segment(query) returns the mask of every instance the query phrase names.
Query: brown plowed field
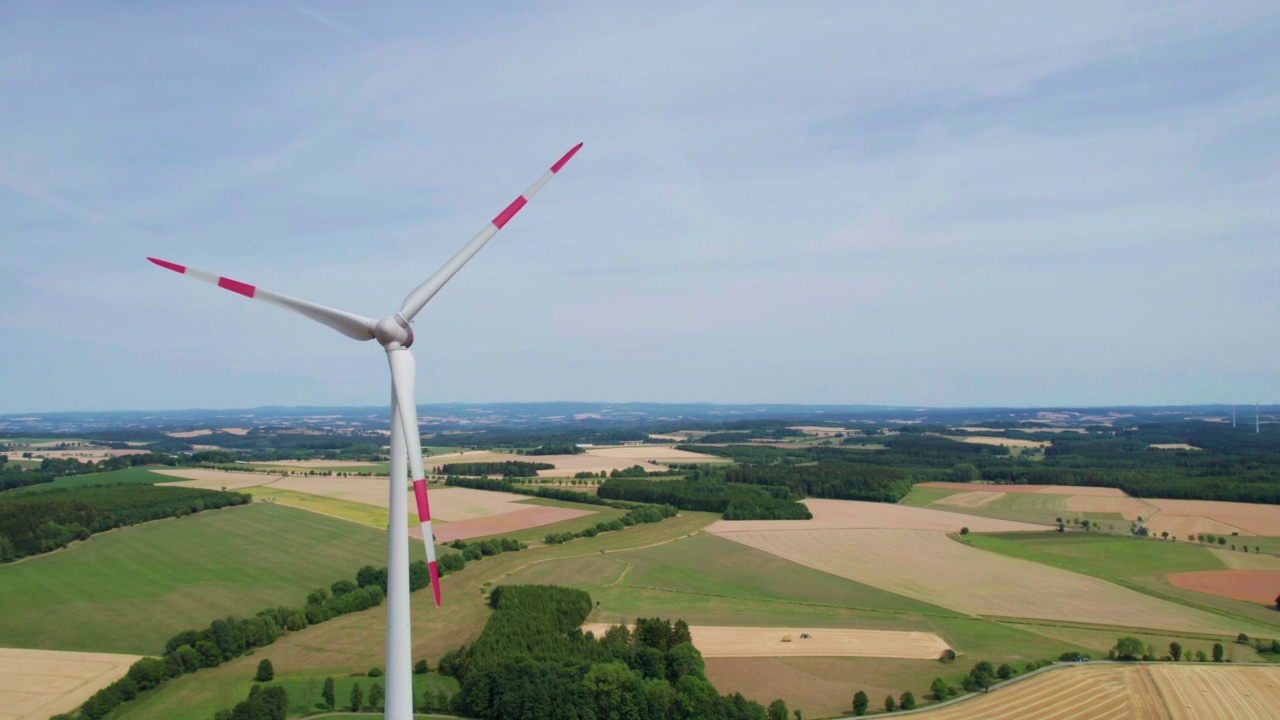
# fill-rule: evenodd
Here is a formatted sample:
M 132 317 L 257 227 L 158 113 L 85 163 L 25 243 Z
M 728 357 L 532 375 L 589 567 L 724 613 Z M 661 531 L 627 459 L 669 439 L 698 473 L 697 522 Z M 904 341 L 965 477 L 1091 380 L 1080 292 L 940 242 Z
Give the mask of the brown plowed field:
M 129 666 L 140 657 L 127 655 L 20 649 L 0 649 L 0 720 L 44 720 L 53 715 L 72 712 L 98 690 L 125 675 Z
M 708 529 L 722 537 L 816 569 L 902 595 L 974 615 L 1055 620 L 1128 627 L 1171 629 L 1221 634 L 1235 632 L 1229 620 L 1132 591 L 1098 579 L 1049 566 L 983 551 L 953 540 L 942 532 L 922 530 L 849 529 L 733 530 L 760 523 L 719 521 Z M 794 524 L 790 521 L 763 521 L 765 526 Z
M 736 532 L 760 530 L 780 531 L 834 529 L 909 529 L 957 532 L 964 526 L 975 532 L 1045 531 L 1045 526 L 893 504 L 841 500 L 811 499 L 802 501 L 813 512 L 812 520 L 717 521 L 707 529 L 712 532 Z
M 1253 535 L 1235 526 L 1226 524 L 1213 519 L 1199 516 L 1187 516 L 1167 515 L 1161 512 L 1148 520 L 1147 526 L 1152 535 L 1159 536 L 1161 532 L 1167 532 L 1172 536 L 1180 540 L 1185 540 L 1194 535 L 1209 534 L 1228 536 L 1235 532 L 1245 536 Z
M 1230 502 L 1185 500 L 1151 499 L 1150 503 L 1158 507 L 1162 511 L 1155 517 L 1155 523 L 1173 516 L 1206 518 L 1231 527 L 1243 534 L 1252 534 L 1262 536 L 1280 536 L 1280 506 Z M 1205 530 L 1205 532 L 1221 532 Z
M 517 506 L 519 509 L 499 514 L 454 521 L 441 525 L 433 525 L 433 534 L 437 542 L 449 542 L 456 539 L 467 539 L 517 531 L 593 514 L 593 511 L 554 507 L 532 506 Z M 413 536 L 421 539 L 421 528 L 411 528 L 409 532 Z
M 1148 665 L 1128 666 L 1107 663 L 1056 669 L 1025 681 L 939 709 L 912 715 L 920 720 L 1272 720 L 1280 715 L 1280 668 L 1191 665 Z
M 1280 592 L 1280 572 L 1271 570 L 1217 570 L 1165 574 L 1165 579 L 1176 587 L 1219 596 L 1267 605 L 1273 605 Z
M 935 660 L 950 646 L 936 633 L 857 629 L 691 626 L 690 632 L 693 643 L 704 657 L 870 657 Z M 600 638 L 611 625 L 603 623 L 593 623 L 582 626 L 584 631 L 590 631 Z M 799 636 L 807 632 L 813 636 L 804 640 Z M 791 641 L 782 641 L 783 636 L 791 636 Z

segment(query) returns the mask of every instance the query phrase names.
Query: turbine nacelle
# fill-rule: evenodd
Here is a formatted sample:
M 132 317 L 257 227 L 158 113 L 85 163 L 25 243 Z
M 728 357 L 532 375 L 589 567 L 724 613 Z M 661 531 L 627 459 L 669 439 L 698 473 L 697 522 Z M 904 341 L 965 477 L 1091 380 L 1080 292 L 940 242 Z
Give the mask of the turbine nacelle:
M 397 348 L 410 348 L 415 337 L 409 324 L 398 312 L 376 322 L 373 329 L 374 338 L 385 348 L 389 350 Z

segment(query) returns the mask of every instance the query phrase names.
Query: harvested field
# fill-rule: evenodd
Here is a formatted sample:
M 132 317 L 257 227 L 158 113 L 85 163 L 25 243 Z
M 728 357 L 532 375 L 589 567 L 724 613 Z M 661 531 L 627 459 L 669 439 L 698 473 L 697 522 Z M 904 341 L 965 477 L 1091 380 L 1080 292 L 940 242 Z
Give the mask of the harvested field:
M 125 675 L 130 665 L 141 658 L 131 655 L 20 649 L 0 649 L 0 720 L 44 720 L 53 715 L 72 712 L 98 690 Z
M 903 529 L 957 532 L 964 526 L 975 532 L 1044 531 L 1045 526 L 961 514 L 894 504 L 809 498 L 801 502 L 808 506 L 814 517 L 810 520 L 718 521 L 707 529 L 712 532 L 729 534 L 747 531 L 804 531 L 826 529 Z
M 1165 574 L 1164 578 L 1175 587 L 1269 606 L 1275 604 L 1275 599 L 1280 592 L 1280 572 L 1271 570 L 1219 570 Z
M 1152 449 L 1173 450 L 1190 450 L 1197 451 L 1202 449 L 1185 443 L 1164 443 L 1162 444 L 1151 444 L 1147 446 Z
M 1224 549 L 1214 551 L 1216 557 L 1220 559 L 1227 568 L 1238 570 L 1270 570 L 1280 572 L 1280 558 L 1274 555 L 1262 554 L 1252 552 L 1246 553 Z
M 1036 441 L 1021 439 L 1002 437 L 974 436 L 966 436 L 962 437 L 952 437 L 948 439 L 974 444 L 991 445 L 1022 448 L 1041 448 L 1048 447 L 1051 443 L 1047 441 Z
M 630 446 L 595 448 L 588 449 L 586 454 L 593 457 L 637 460 L 656 460 L 660 462 L 727 462 L 726 459 L 706 454 L 681 450 L 665 445 L 646 445 L 642 446 Z
M 1152 535 L 1159 535 L 1163 532 L 1167 532 L 1172 536 L 1180 540 L 1186 540 L 1193 536 L 1206 533 L 1211 534 L 1229 536 L 1234 532 L 1248 537 L 1251 533 L 1243 532 L 1237 527 L 1220 522 L 1206 517 L 1166 515 L 1159 513 L 1148 519 L 1147 526 Z
M 449 542 L 456 539 L 466 539 L 513 532 L 530 528 L 543 526 L 569 519 L 595 514 L 594 511 L 555 507 L 515 505 L 518 509 L 498 514 L 449 522 L 443 525 L 433 526 L 433 534 L 437 542 Z M 421 528 L 410 529 L 410 534 L 421 539 Z
M 1244 534 L 1251 534 L 1263 536 L 1280 536 L 1280 506 L 1230 502 L 1162 499 L 1152 499 L 1148 501 L 1160 509 L 1157 519 L 1176 516 L 1205 518 L 1227 526 Z M 1208 530 L 1204 532 L 1218 532 Z
M 315 469 L 337 467 L 381 467 L 386 463 L 343 460 L 278 460 L 257 464 L 265 465 L 296 468 L 308 468 Z
M 1166 720 L 1262 720 L 1280 716 L 1280 668 L 1191 665 L 1116 665 L 1108 664 L 1058 668 L 1027 680 L 947 707 L 914 715 L 922 720 Z
M 1156 665 L 1142 668 L 1150 677 L 1165 703 L 1171 720 L 1264 720 L 1280 717 L 1280 668 L 1244 667 L 1226 668 L 1201 665 L 1180 667 Z
M 1010 484 L 1001 484 L 936 482 L 919 483 L 918 486 L 958 490 L 978 490 L 1005 493 L 1032 493 L 1085 496 L 1128 497 L 1124 492 L 1116 488 L 1072 486 Z
M 992 501 L 1003 497 L 1004 493 L 997 492 L 976 491 L 972 492 L 963 492 L 943 498 L 932 503 L 934 505 L 943 505 L 974 508 L 982 506 Z
M 1088 513 L 1113 513 L 1122 515 L 1126 519 L 1132 520 L 1140 517 L 1147 518 L 1157 511 L 1150 503 L 1136 498 L 1126 497 L 1116 497 L 1092 495 L 1072 495 L 1067 498 L 1066 509 L 1073 512 Z
M 693 643 L 704 657 L 871 657 L 936 660 L 949 645 L 936 633 L 856 629 L 731 627 L 691 626 L 690 632 Z M 611 625 L 604 623 L 590 623 L 583 626 L 584 632 L 590 631 L 600 638 Z M 801 633 L 809 633 L 814 637 L 802 639 Z M 791 641 L 782 641 L 783 636 L 791 636 Z
M 740 692 L 746 697 L 767 707 L 774 699 L 783 698 L 791 710 L 801 710 L 805 719 L 848 716 L 853 693 L 862 689 L 873 701 L 873 709 L 888 695 L 899 696 L 902 691 L 910 689 L 919 697 L 928 683 L 927 675 L 937 667 L 937 661 L 846 658 L 706 658 L 706 675 L 720 693 Z M 904 683 L 901 678 L 922 675 L 926 678 L 913 683 Z
M 806 566 L 877 587 L 884 590 L 973 615 L 1015 618 L 1031 618 L 1128 627 L 1177 629 L 1182 631 L 1232 633 L 1233 623 L 1227 619 L 1164 601 L 1088 576 L 1033 562 L 989 553 L 949 539 L 944 532 L 922 530 L 778 529 L 746 528 L 737 531 L 732 528 L 757 522 L 719 522 L 708 528 L 720 536 Z M 803 523 L 803 521 L 764 521 L 764 526 Z
M 164 484 L 175 486 L 217 490 L 224 487 L 229 490 L 235 490 L 268 484 L 284 476 L 264 473 L 255 473 L 233 472 L 205 469 L 152 469 L 153 473 L 186 480 Z
M 164 433 L 166 436 L 181 439 L 186 439 L 214 434 L 213 431 L 208 429 L 202 429 L 200 430 L 196 430 L 184 432 L 174 432 Z
M 384 477 L 346 477 L 284 476 L 261 473 L 240 473 L 203 469 L 159 470 L 169 476 L 191 478 L 188 482 L 172 483 L 181 486 L 238 489 L 257 487 L 259 494 L 280 490 L 310 494 L 385 508 L 389 506 L 388 479 Z M 519 494 L 476 490 L 467 488 L 435 486 L 428 491 L 433 518 L 451 522 L 480 518 L 523 510 L 529 506 L 519 504 L 530 498 Z M 416 505 L 411 492 L 406 490 L 411 515 Z

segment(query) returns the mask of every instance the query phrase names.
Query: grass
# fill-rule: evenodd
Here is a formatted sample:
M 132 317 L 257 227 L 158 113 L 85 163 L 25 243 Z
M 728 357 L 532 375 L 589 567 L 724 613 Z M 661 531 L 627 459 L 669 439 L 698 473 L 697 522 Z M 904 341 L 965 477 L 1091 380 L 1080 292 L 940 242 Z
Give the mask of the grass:
M 911 489 L 908 495 L 901 500 L 900 504 L 918 507 L 927 507 L 938 500 L 966 491 L 947 488 L 924 487 L 917 485 Z
M 281 506 L 261 503 L 144 524 L 96 535 L 63 550 L 0 567 L 0 637 L 6 646 L 139 654 L 161 653 L 166 640 L 181 630 L 203 628 L 214 619 L 231 614 L 246 615 L 271 605 L 302 606 L 307 591 L 353 575 L 361 566 L 385 564 L 386 534 L 374 529 Z
M 283 686 L 288 694 L 290 705 L 288 711 L 288 716 L 297 716 L 306 713 L 319 713 L 329 711 L 323 702 L 322 693 L 326 676 L 281 677 L 271 684 Z M 334 678 L 334 693 L 337 710 L 348 709 L 353 685 L 359 684 L 367 702 L 371 686 L 376 683 L 386 687 L 386 677 L 327 676 Z M 434 673 L 412 675 L 414 705 L 418 705 L 423 702 L 424 693 L 429 690 L 433 693 L 443 690 L 450 695 L 456 694 L 460 686 L 455 679 Z
M 63 477 L 58 478 L 51 482 L 27 487 L 22 490 L 27 492 L 108 484 L 154 484 L 179 481 L 183 479 L 152 472 L 149 466 L 143 466 L 122 469 L 115 471 Z

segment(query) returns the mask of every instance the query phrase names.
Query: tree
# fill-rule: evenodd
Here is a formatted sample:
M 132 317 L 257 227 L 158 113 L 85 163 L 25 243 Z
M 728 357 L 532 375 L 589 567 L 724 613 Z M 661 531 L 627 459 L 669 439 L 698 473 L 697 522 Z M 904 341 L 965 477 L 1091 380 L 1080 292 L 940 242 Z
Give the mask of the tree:
M 900 696 L 899 703 L 900 708 L 904 710 L 910 710 L 916 708 L 916 701 L 914 695 L 910 691 L 906 691 Z
M 1249 636 L 1244 632 L 1238 634 L 1236 642 L 1242 644 L 1248 644 L 1250 640 Z
M 324 684 L 322 692 L 322 697 L 326 705 L 329 709 L 333 709 L 336 704 L 334 681 L 334 677 L 327 677 Z
M 852 705 L 854 715 L 860 716 L 865 715 L 869 705 L 869 698 L 864 691 L 860 690 L 855 693 L 853 698 Z
M 960 535 L 965 536 L 970 532 L 969 528 L 966 526 L 967 527 L 962 527 L 960 531 Z
M 1169 647 L 1170 653 L 1170 657 L 1175 661 L 1181 661 L 1183 649 L 1179 642 L 1172 642 Z
M 1015 671 L 1007 662 L 999 666 L 996 675 L 1002 680 L 1007 680 L 1014 676 Z
M 1133 661 L 1141 658 L 1145 652 L 1145 648 L 1141 640 L 1131 637 L 1121 637 L 1111 652 L 1115 660 L 1123 661 Z
M 935 678 L 930 687 L 931 692 L 937 700 L 945 700 L 950 694 L 950 689 L 947 683 L 941 678 Z
M 785 702 L 781 699 L 775 699 L 769 706 L 767 712 L 767 720 L 788 720 L 789 716 L 789 711 Z
M 384 690 L 380 683 L 373 683 L 370 689 L 369 696 L 369 705 L 375 710 L 381 710 L 384 700 Z
M 254 677 L 254 682 L 271 682 L 274 678 L 274 670 L 270 659 L 264 659 L 258 664 L 256 673 Z
M 896 710 L 897 706 L 895 698 L 891 694 L 885 697 L 884 705 L 886 712 L 892 712 Z
M 362 689 L 358 683 L 354 683 L 352 689 L 350 696 L 349 709 L 354 712 L 358 712 L 361 708 L 363 704 L 363 693 Z
M 1222 662 L 1224 655 L 1224 646 L 1220 643 L 1214 643 L 1212 650 L 1213 662 Z
M 415 663 L 413 671 L 416 674 L 425 674 L 429 672 L 429 667 L 428 662 L 424 659 L 420 659 Z
M 1195 657 L 1197 662 L 1208 662 L 1208 657 L 1203 650 L 1197 650 L 1195 653 Z
M 950 648 L 946 648 L 941 654 L 939 660 L 944 663 L 948 663 L 953 662 L 956 658 L 956 654 L 954 650 Z

